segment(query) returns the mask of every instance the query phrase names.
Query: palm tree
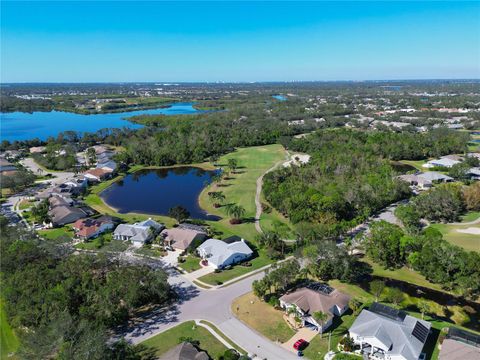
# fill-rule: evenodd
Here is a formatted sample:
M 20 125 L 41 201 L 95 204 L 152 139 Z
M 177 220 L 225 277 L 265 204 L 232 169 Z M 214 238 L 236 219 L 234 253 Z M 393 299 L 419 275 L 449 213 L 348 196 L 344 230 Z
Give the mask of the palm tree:
M 290 318 L 293 314 L 293 317 L 295 322 L 295 326 L 297 326 L 298 323 L 297 318 L 298 318 L 298 314 L 295 306 L 291 306 L 287 308 L 287 314 Z
M 430 306 L 428 302 L 422 299 L 418 302 L 417 306 L 421 313 L 422 317 L 423 320 L 424 318 L 425 313 L 429 312 L 430 310 Z
M 228 164 L 227 166 L 232 173 L 235 173 L 235 171 L 237 167 L 238 163 L 236 159 L 231 158 L 231 159 L 228 160 Z
M 314 312 L 312 315 L 316 322 L 319 323 L 321 328 L 320 329 L 321 335 L 323 335 L 323 327 L 325 323 L 325 322 L 328 318 L 327 314 L 324 313 L 320 311 L 316 311 L 318 312 Z
M 242 206 L 233 204 L 227 208 L 227 214 L 233 218 L 230 221 L 231 224 L 237 224 L 241 223 L 241 219 L 245 214 L 245 210 Z
M 211 178 L 212 184 L 217 184 L 217 186 L 219 185 L 222 180 L 222 176 L 221 173 L 218 173 L 214 175 Z

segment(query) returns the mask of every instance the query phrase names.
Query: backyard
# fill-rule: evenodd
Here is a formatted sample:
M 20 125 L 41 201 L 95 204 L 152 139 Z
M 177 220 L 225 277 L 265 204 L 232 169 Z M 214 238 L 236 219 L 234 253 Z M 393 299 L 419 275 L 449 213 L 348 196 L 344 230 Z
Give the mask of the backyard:
M 174 327 L 142 342 L 143 345 L 155 349 L 158 357 L 170 350 L 187 338 L 194 340 L 199 341 L 199 348 L 207 352 L 214 359 L 219 359 L 223 354 L 228 349 L 206 329 L 197 325 L 192 321 L 188 321 Z

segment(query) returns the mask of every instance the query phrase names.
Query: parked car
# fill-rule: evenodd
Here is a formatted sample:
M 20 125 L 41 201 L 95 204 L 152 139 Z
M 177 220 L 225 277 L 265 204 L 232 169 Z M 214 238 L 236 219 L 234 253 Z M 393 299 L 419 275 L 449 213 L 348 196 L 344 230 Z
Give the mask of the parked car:
M 307 341 L 303 339 L 299 339 L 294 343 L 293 348 L 298 351 L 300 351 L 304 349 L 308 346 L 308 342 Z

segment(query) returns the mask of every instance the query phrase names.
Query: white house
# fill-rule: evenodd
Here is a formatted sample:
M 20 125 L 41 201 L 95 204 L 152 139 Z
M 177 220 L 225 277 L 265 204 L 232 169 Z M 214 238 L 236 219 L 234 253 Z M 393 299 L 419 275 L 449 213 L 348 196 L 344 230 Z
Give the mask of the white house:
M 348 308 L 350 297 L 325 284 L 319 283 L 310 283 L 304 287 L 299 288 L 280 297 L 280 306 L 286 311 L 293 307 L 302 320 L 302 325 L 313 329 L 317 331 L 322 332 L 329 328 L 333 321 L 334 316 L 342 316 Z M 313 314 L 316 312 L 321 312 L 325 314 L 326 318 L 324 322 L 320 323 L 315 320 Z
M 452 159 L 447 157 L 442 157 L 442 158 L 429 161 L 425 164 L 421 166 L 427 168 L 438 167 L 443 167 L 450 168 L 455 165 L 461 163 L 461 161 Z
M 349 330 L 349 335 L 360 348 L 361 353 L 370 359 L 387 360 L 417 360 L 425 358 L 422 350 L 430 332 L 431 324 L 426 321 L 418 319 L 403 312 L 378 303 L 373 303 L 368 310 L 364 309 L 355 320 Z
M 253 252 L 245 242 L 243 238 L 239 241 L 227 242 L 215 239 L 208 239 L 196 249 L 201 259 L 207 260 L 209 265 L 216 269 L 221 269 L 227 266 L 232 265 L 247 260 L 252 256 Z
M 140 247 L 151 240 L 164 226 L 158 223 L 151 219 L 138 223 L 130 224 L 122 224 L 118 225 L 113 234 L 113 238 L 117 240 L 127 241 L 131 241 L 135 247 Z

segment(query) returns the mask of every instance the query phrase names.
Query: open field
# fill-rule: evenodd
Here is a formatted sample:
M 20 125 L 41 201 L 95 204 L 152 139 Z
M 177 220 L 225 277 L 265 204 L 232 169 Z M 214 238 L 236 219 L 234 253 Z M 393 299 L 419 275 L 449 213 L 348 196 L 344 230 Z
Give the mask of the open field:
M 15 357 L 9 357 L 8 355 L 15 352 L 19 346 L 19 341 L 15 334 L 13 330 L 10 326 L 7 320 L 6 314 L 4 309 L 3 300 L 0 299 L 0 357 L 2 360 L 7 358 L 11 359 L 15 359 Z
M 233 152 L 223 156 L 216 162 L 221 166 L 225 166 L 229 159 L 236 159 L 238 163 L 238 168 L 235 174 L 231 174 L 229 180 L 224 180 L 219 184 L 211 185 L 204 189 L 200 195 L 199 200 L 200 206 L 210 213 L 216 215 L 221 216 L 223 219 L 217 222 L 209 222 L 215 229 L 228 235 L 234 233 L 252 242 L 257 234 L 254 227 L 255 207 L 256 182 L 259 177 L 278 162 L 284 159 L 286 154 L 285 150 L 281 145 L 276 144 L 272 145 L 244 148 L 240 148 Z M 223 207 L 215 208 L 208 197 L 209 191 L 222 191 L 226 198 L 225 203 L 232 203 L 243 206 L 246 211 L 244 218 L 246 219 L 245 223 L 237 225 L 231 225 Z M 282 221 L 286 221 L 279 217 L 275 220 Z M 262 216 L 262 220 L 269 218 Z
M 174 327 L 141 343 L 148 347 L 154 348 L 158 357 L 182 342 L 181 338 L 190 338 L 199 341 L 199 348 L 207 352 L 214 359 L 219 359 L 223 354 L 228 349 L 206 329 L 197 325 L 192 321 L 188 321 Z
M 238 298 L 233 302 L 231 308 L 234 315 L 240 320 L 250 327 L 269 339 L 275 342 L 278 341 L 282 343 L 290 339 L 295 333 L 295 331 L 289 327 L 283 318 L 283 311 L 274 309 L 272 306 L 260 300 L 251 292 Z
M 407 267 L 403 267 L 399 269 L 392 270 L 386 269 L 367 258 L 363 260 L 371 266 L 373 271 L 372 275 L 398 280 L 406 282 L 439 291 L 444 291 L 440 285 L 429 282 L 424 276 L 417 272 L 413 270 L 408 269 Z
M 480 252 L 480 234 L 468 233 L 460 232 L 457 230 L 475 231 L 472 229 L 477 229 L 480 233 L 480 223 L 475 225 L 460 225 L 438 224 L 433 224 L 430 226 L 440 231 L 443 235 L 444 239 L 455 245 L 459 246 L 467 250 Z

